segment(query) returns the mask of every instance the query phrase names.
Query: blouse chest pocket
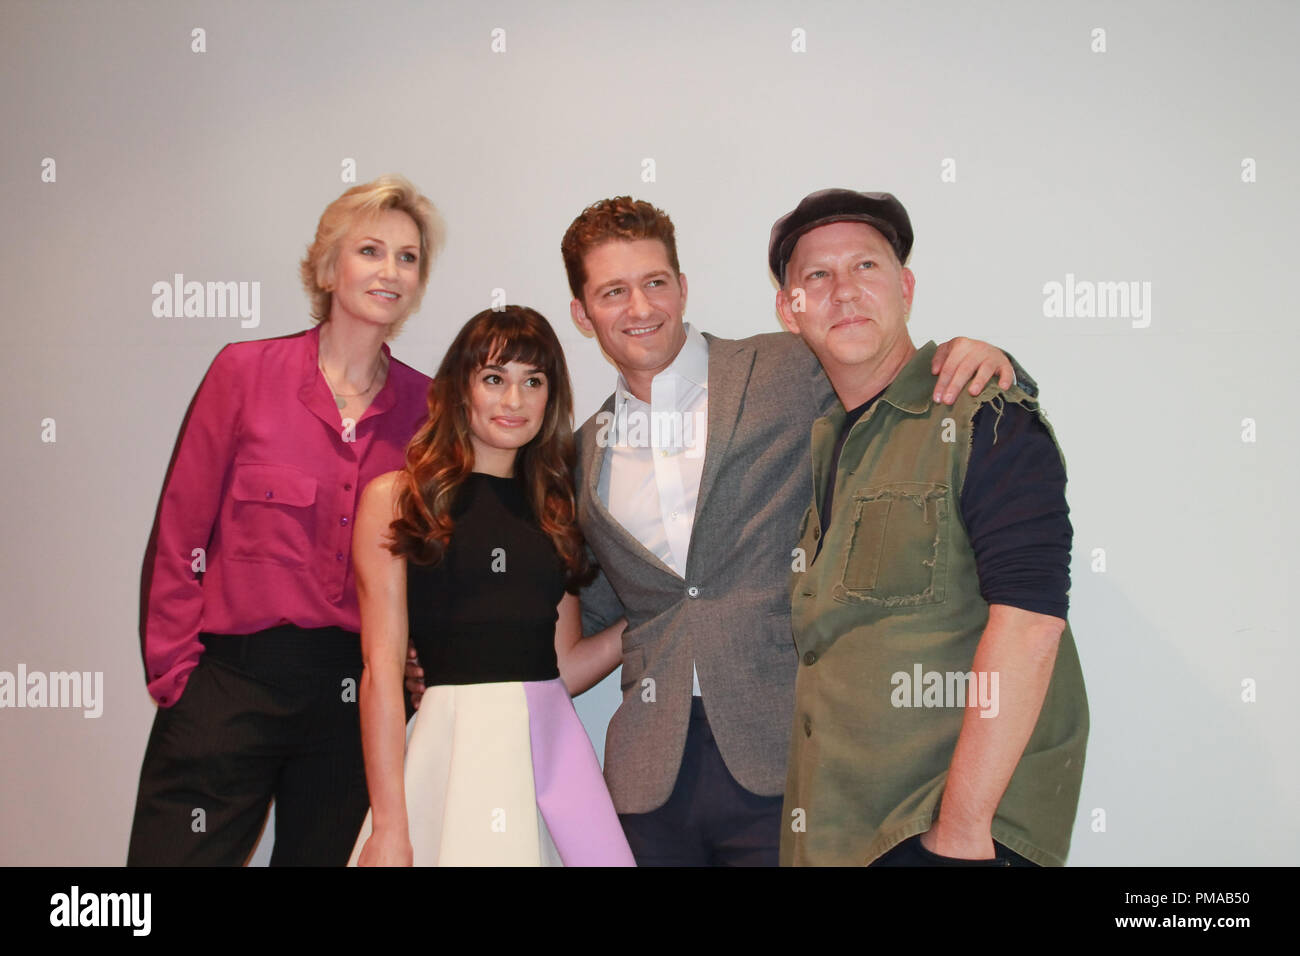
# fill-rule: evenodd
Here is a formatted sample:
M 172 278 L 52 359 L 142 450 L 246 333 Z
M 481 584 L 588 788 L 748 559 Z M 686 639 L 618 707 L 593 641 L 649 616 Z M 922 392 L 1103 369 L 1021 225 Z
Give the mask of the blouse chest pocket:
M 227 529 L 223 542 L 229 558 L 237 560 L 266 562 L 295 567 L 306 566 L 311 557 L 315 539 L 317 479 L 291 466 L 275 464 L 236 463 L 231 489 L 233 526 Z
M 833 599 L 846 604 L 868 604 L 885 607 L 905 607 L 944 603 L 950 529 L 951 489 L 946 483 L 898 482 L 870 487 L 854 493 L 851 513 L 853 525 L 841 560 L 842 574 L 832 593 Z

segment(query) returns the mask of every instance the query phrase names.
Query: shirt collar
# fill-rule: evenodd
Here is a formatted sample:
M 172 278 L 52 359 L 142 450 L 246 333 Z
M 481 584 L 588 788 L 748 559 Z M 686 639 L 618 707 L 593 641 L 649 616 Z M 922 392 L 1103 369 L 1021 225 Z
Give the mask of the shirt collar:
M 686 340 L 679 352 L 670 365 L 655 376 L 656 380 L 662 376 L 675 375 L 701 388 L 708 389 L 708 343 L 700 332 L 689 323 L 682 323 L 686 334 Z M 620 371 L 617 381 L 616 396 L 618 402 L 625 402 L 636 397 L 630 392 L 625 378 Z
M 333 395 L 319 370 L 320 335 L 323 323 L 317 323 L 304 334 L 305 345 L 302 369 L 303 375 L 299 393 L 301 400 L 310 406 L 317 401 L 319 409 L 337 409 Z M 386 380 L 362 417 L 380 414 L 392 408 L 396 403 L 396 387 L 394 383 L 394 363 L 389 345 L 385 342 L 381 347 L 388 362 L 388 374 Z M 329 401 L 321 402 L 322 397 Z
M 905 412 L 923 415 L 933 404 L 934 376 L 931 372 L 931 363 L 938 346 L 931 341 L 921 347 L 895 378 L 879 400 L 888 403 Z

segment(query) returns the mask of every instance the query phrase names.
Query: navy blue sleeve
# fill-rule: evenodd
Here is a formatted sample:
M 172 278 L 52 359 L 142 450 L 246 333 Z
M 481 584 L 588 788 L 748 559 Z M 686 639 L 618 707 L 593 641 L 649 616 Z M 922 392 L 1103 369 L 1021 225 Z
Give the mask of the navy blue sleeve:
M 975 414 L 972 445 L 960 507 L 974 553 L 982 596 L 989 604 L 1002 604 L 1065 619 L 1068 611 L 1069 568 L 1072 533 L 1065 496 L 1066 472 L 1055 444 L 1037 414 L 1016 403 L 1006 403 L 1000 418 L 995 407 L 986 404 Z

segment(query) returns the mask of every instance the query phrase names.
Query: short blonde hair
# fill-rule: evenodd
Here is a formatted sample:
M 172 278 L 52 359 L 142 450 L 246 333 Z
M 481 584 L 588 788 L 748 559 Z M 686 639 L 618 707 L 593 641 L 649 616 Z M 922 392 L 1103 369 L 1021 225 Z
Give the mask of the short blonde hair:
M 301 279 L 311 302 L 311 316 L 317 323 L 329 320 L 333 293 L 324 287 L 329 272 L 336 265 L 343 240 L 356 223 L 379 215 L 389 210 L 406 212 L 416 224 L 420 236 L 419 284 L 411 311 L 417 310 L 426 287 L 432 263 L 442 249 L 445 239 L 445 226 L 436 208 L 411 182 L 401 175 L 389 174 L 368 183 L 352 187 L 329 205 L 321 215 L 315 237 L 300 265 Z

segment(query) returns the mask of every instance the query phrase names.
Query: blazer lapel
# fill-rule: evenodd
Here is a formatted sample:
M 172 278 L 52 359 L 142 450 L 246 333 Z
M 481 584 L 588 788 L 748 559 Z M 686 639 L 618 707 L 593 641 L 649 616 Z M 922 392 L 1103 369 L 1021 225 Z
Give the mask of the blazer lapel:
M 719 340 L 705 332 L 709 345 L 708 370 L 708 431 L 703 471 L 696 505 L 691 551 L 695 550 L 695 529 L 700 528 L 700 520 L 722 465 L 726 458 L 736 427 L 742 402 L 755 359 L 754 347 L 743 342 Z

